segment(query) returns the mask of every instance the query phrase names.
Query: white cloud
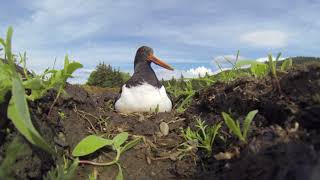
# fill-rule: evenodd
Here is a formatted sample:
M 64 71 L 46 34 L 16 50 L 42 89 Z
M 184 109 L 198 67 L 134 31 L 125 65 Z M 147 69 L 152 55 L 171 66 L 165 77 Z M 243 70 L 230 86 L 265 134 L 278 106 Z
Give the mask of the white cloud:
M 259 57 L 261 58 L 257 58 L 256 61 L 261 62 L 265 62 L 269 61 L 268 57 Z M 286 59 L 286 57 L 281 57 L 280 56 L 279 61 Z M 277 58 L 273 56 L 272 57 L 274 61 L 275 59 Z
M 189 73 L 190 73 L 195 76 L 199 76 L 200 75 L 202 77 L 206 75 L 206 74 L 211 75 L 213 74 L 212 70 L 207 68 L 203 66 L 199 66 L 201 67 L 193 68 L 190 69 L 186 72 Z
M 280 48 L 288 46 L 290 34 L 286 32 L 274 30 L 263 30 L 261 31 L 256 31 L 243 34 L 240 36 L 240 40 L 246 43 L 250 43 L 248 44 L 255 47 L 274 48 Z
M 181 73 L 185 78 L 194 78 L 199 76 L 199 74 L 203 77 L 207 73 L 210 75 L 214 74 L 213 73 L 212 69 L 204 67 L 205 66 L 201 66 L 196 68 L 191 68 L 187 70 L 183 70 L 175 69 L 174 71 L 170 71 L 165 69 L 155 69 L 155 72 L 158 78 L 158 79 L 162 79 L 167 80 L 172 78 L 172 77 L 176 78 L 180 78 L 181 77 Z

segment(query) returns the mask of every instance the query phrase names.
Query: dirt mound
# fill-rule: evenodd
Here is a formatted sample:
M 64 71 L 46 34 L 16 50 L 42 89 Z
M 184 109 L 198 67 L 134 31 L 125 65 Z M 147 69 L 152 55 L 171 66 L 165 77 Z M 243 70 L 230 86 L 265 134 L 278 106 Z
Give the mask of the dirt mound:
M 211 162 L 205 161 L 207 168 L 223 169 L 220 171 L 212 171 L 209 175 L 217 178 L 226 179 L 310 179 L 315 176 L 319 178 L 318 174 L 314 175 L 319 165 L 319 139 L 320 111 L 319 107 L 320 103 L 319 99 L 320 87 L 320 64 L 311 64 L 298 66 L 280 77 L 281 93 L 276 89 L 270 78 L 259 79 L 244 77 L 232 82 L 228 84 L 222 83 L 217 83 L 212 86 L 197 93 L 193 102 L 184 115 L 188 119 L 198 115 L 204 119 L 210 124 L 212 124 L 222 121 L 221 112 L 231 112 L 233 117 L 242 121 L 248 112 L 255 109 L 259 110 L 259 113 L 254 120 L 250 136 L 248 146 L 235 142 L 234 136 L 230 135 L 226 141 L 226 148 L 216 147 L 216 154 L 220 151 L 231 151 L 232 148 L 239 147 L 241 156 L 237 159 L 226 162 L 215 161 Z M 226 134 L 229 134 L 228 130 L 224 129 Z
M 191 105 L 184 114 L 164 113 L 141 114 L 141 113 L 127 115 L 116 113 L 112 107 L 117 94 L 114 92 L 94 93 L 95 89 L 73 85 L 67 85 L 66 90 L 67 94 L 60 97 L 49 115 L 48 114 L 57 92 L 51 91 L 43 98 L 34 102 L 29 102 L 33 122 L 35 126 L 44 137 L 57 151 L 60 156 L 52 158 L 47 154 L 31 145 L 25 140 L 27 156 L 22 156 L 17 159 L 13 175 L 17 179 L 40 179 L 53 166 L 62 162 L 62 155 L 70 156 L 72 150 L 81 139 L 90 134 L 113 135 L 126 131 L 133 135 L 141 135 L 145 137 L 144 142 L 121 155 L 120 161 L 123 168 L 125 179 L 286 179 L 311 179 L 320 176 L 315 172 L 319 171 L 320 135 L 319 130 L 320 124 L 320 64 L 312 64 L 295 68 L 280 77 L 281 93 L 275 89 L 270 78 L 258 79 L 247 77 L 238 79 L 230 83 L 217 83 L 197 93 Z M 255 109 L 260 110 L 253 122 L 248 139 L 248 144 L 241 143 L 232 135 L 224 125 L 220 133 L 224 136 L 224 140 L 218 139 L 214 144 L 212 156 L 207 157 L 204 151 L 200 150 L 195 154 L 190 154 L 181 158 L 180 144 L 185 141 L 181 136 L 181 128 L 194 127 L 196 117 L 200 117 L 210 125 L 222 121 L 221 111 L 231 112 L 233 117 L 242 121 L 247 113 Z M 78 169 L 76 179 L 86 179 L 93 169 L 97 171 L 99 179 L 114 179 L 117 172 L 117 167 L 97 167 L 81 165 Z M 8 127 L 12 129 L 12 133 L 2 133 L 3 140 L 0 145 L 0 162 L 4 157 L 5 150 L 8 144 L 17 134 L 10 122 Z M 83 158 L 95 161 L 108 161 L 115 154 L 99 151 L 94 154 Z M 231 152 L 236 155 L 228 160 L 217 160 L 213 156 L 221 152 Z M 169 125 L 169 133 L 165 135 L 161 133 L 159 125 L 163 122 Z

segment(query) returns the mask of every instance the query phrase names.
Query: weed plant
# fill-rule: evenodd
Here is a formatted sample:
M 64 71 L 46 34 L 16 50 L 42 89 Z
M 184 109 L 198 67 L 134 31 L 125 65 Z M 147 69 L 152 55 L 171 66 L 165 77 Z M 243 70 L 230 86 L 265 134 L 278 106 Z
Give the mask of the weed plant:
M 228 113 L 222 112 L 223 120 L 224 118 L 225 123 L 231 132 L 238 137 L 238 139 L 244 143 L 247 143 L 247 136 L 253 119 L 258 112 L 258 110 L 253 110 L 248 113 L 244 121 L 242 128 L 241 129 L 240 124 L 238 120 L 234 120 Z
M 214 141 L 221 127 L 221 123 L 218 123 L 217 125 L 209 127 L 210 126 L 205 125 L 205 121 L 203 121 L 199 118 L 198 117 L 196 126 L 197 130 L 193 131 L 189 126 L 186 130 L 182 129 L 181 131 L 182 135 L 186 142 L 182 145 L 187 149 L 192 148 L 196 145 L 196 148 L 201 148 L 207 151 L 207 156 L 211 156 Z
M 122 132 L 117 135 L 112 139 L 107 139 L 94 135 L 90 135 L 80 141 L 74 149 L 72 153 L 73 156 L 78 157 L 88 155 L 93 153 L 99 149 L 106 146 L 111 148 L 112 150 L 116 151 L 116 156 L 113 161 L 101 163 L 83 160 L 80 161 L 81 164 L 89 164 L 97 166 L 109 166 L 117 164 L 118 168 L 118 173 L 116 178 L 117 180 L 121 180 L 123 179 L 123 175 L 121 166 L 119 162 L 119 161 L 121 154 L 130 149 L 136 145 L 140 142 L 142 138 L 140 137 L 136 138 L 131 141 L 127 143 L 124 143 L 127 141 L 129 134 L 126 132 Z
M 66 56 L 65 61 L 64 69 L 60 70 L 51 70 L 47 69 L 43 74 L 39 75 L 34 74 L 29 75 L 25 67 L 26 61 L 26 53 L 19 55 L 20 61 L 23 65 L 24 69 L 24 82 L 21 75 L 16 71 L 16 56 L 13 55 L 12 50 L 12 45 L 11 38 L 12 40 L 13 29 L 9 26 L 7 33 L 6 39 L 0 38 L 0 43 L 3 47 L 4 51 L 4 61 L 0 60 L 0 103 L 2 103 L 6 94 L 11 92 L 11 97 L 8 108 L 7 115 L 17 129 L 30 143 L 35 145 L 52 154 L 56 153 L 42 137 L 32 124 L 27 100 L 35 100 L 43 97 L 46 92 L 51 89 L 57 89 L 58 94 L 52 106 L 52 108 L 56 100 L 63 91 L 64 86 L 67 80 L 76 69 L 77 69 L 83 66 L 79 63 L 75 62 L 69 62 L 68 56 Z M 31 94 L 26 94 L 26 90 L 30 90 Z

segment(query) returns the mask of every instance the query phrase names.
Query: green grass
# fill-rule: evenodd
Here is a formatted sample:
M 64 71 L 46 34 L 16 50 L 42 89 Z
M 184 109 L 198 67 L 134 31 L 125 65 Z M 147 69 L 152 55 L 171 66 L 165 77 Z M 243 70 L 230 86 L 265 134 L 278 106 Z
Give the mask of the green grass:
M 76 159 L 72 162 L 69 160 L 64 158 L 64 162 L 62 165 L 58 165 L 54 168 L 53 168 L 48 172 L 46 176 L 43 177 L 44 180 L 71 180 L 73 179 L 79 164 L 79 160 L 77 159 Z
M 214 141 L 221 127 L 221 123 L 216 124 L 218 125 L 212 126 L 208 126 L 204 124 L 206 123 L 199 118 L 195 121 L 197 121 L 196 128 L 196 130 L 191 130 L 190 126 L 186 130 L 182 129 L 181 132 L 182 136 L 185 140 L 185 143 L 181 144 L 186 148 L 184 149 L 197 148 L 201 148 L 205 150 L 206 150 L 208 156 L 211 156 Z
M 0 179 L 12 180 L 14 179 L 12 175 L 13 168 L 18 157 L 25 155 L 26 151 L 23 150 L 26 148 L 26 145 L 20 142 L 20 141 L 19 137 L 15 137 L 10 143 L 6 149 L 4 158 L 1 163 L 0 166 Z
M 4 63 L 5 62 L 0 61 L 0 71 L 2 72 L 0 75 L 1 84 L 0 82 L 0 103 L 4 100 L 3 96 L 4 97 L 10 90 L 12 94 L 9 104 L 8 108 L 7 115 L 12 122 L 21 134 L 31 143 L 53 154 L 55 154 L 53 150 L 42 137 L 35 128 L 32 123 L 27 102 L 27 95 L 25 94 L 25 90 L 22 79 L 20 74 L 17 73 L 16 68 L 15 61 L 14 57 L 12 53 L 12 45 L 11 38 L 12 40 L 13 29 L 9 27 L 7 33 L 6 41 L 0 37 L 0 43 L 3 47 L 5 52 L 4 57 L 8 62 L 8 64 Z

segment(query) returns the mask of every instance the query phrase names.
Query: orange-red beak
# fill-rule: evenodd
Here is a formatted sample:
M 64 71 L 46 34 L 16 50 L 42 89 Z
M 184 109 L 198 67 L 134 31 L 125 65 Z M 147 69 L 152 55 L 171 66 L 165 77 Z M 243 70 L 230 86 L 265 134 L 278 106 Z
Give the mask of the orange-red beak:
M 153 62 L 158 65 L 166 69 L 170 70 L 174 70 L 171 66 L 161 60 L 153 55 L 150 55 L 148 59 L 148 60 Z

